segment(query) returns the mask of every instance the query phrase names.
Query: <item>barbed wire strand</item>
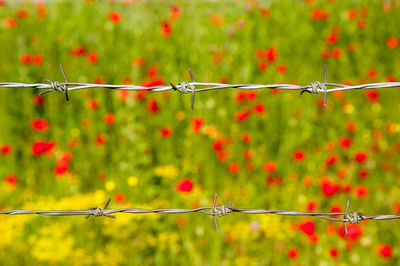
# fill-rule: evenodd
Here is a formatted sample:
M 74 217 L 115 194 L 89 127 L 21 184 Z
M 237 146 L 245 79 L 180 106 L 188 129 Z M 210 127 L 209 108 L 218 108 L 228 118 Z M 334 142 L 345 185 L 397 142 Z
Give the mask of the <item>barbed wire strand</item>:
M 194 108 L 195 93 L 200 92 L 233 88 L 247 90 L 269 89 L 290 90 L 300 90 L 300 95 L 306 92 L 315 94 L 324 93 L 324 104 L 326 107 L 327 99 L 327 94 L 332 92 L 353 90 L 391 88 L 400 87 L 400 82 L 385 82 L 354 85 L 347 85 L 336 83 L 331 83 L 327 82 L 326 64 L 324 67 L 324 82 L 316 81 L 304 86 L 289 84 L 231 84 L 204 82 L 195 82 L 191 68 L 189 72 L 191 78 L 191 82 L 181 82 L 176 85 L 170 82 L 170 86 L 153 86 L 149 87 L 134 85 L 122 85 L 102 84 L 84 83 L 68 82 L 64 70 L 60 64 L 60 68 L 65 81 L 64 83 L 60 83 L 57 81 L 53 82 L 49 80 L 44 80 L 49 84 L 43 83 L 35 83 L 31 84 L 16 82 L 0 82 L 0 88 L 32 88 L 42 90 L 38 95 L 42 95 L 53 92 L 57 92 L 64 93 L 67 101 L 68 101 L 68 92 L 76 90 L 99 88 L 103 88 L 117 90 L 140 91 L 146 91 L 159 92 L 172 90 L 187 94 L 192 92 L 191 103 L 191 108 Z M 326 87 L 334 87 L 329 89 Z
M 365 214 L 358 212 L 349 212 L 349 207 L 350 201 L 348 197 L 346 204 L 345 212 L 309 212 L 286 210 L 271 210 L 247 208 L 236 208 L 232 206 L 232 200 L 229 205 L 216 205 L 217 197 L 216 192 L 211 207 L 202 207 L 191 209 L 170 208 L 158 209 L 144 209 L 134 208 L 112 209 L 107 208 L 112 198 L 108 199 L 103 209 L 96 207 L 85 210 L 40 210 L 36 211 L 28 210 L 18 210 L 0 211 L 0 214 L 11 215 L 27 215 L 34 214 L 50 216 L 63 216 L 86 215 L 86 220 L 91 216 L 99 217 L 104 216 L 111 218 L 117 218 L 111 214 L 117 213 L 144 214 L 150 213 L 171 214 L 199 213 L 213 216 L 214 223 L 217 233 L 219 230 L 216 217 L 220 217 L 225 216 L 230 213 L 259 214 L 271 214 L 291 216 L 308 216 L 315 217 L 331 221 L 343 222 L 346 236 L 348 235 L 347 223 L 353 224 L 357 224 L 364 220 L 385 220 L 400 219 L 400 215 L 380 215 L 366 216 Z M 331 217 L 329 216 L 340 216 L 343 215 L 343 218 Z

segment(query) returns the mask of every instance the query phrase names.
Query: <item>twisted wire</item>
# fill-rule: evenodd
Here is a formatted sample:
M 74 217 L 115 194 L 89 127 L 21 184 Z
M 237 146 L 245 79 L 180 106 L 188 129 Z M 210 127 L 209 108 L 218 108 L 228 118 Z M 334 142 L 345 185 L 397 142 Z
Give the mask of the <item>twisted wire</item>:
M 249 90 L 268 89 L 291 90 L 300 90 L 300 95 L 305 92 L 317 94 L 322 92 L 324 95 L 324 103 L 326 106 L 327 94 L 332 92 L 354 90 L 370 89 L 393 88 L 400 87 L 400 82 L 384 82 L 354 85 L 347 85 L 336 83 L 331 83 L 326 81 L 326 65 L 324 68 L 324 82 L 315 81 L 303 86 L 291 84 L 231 84 L 204 82 L 195 82 L 191 69 L 189 69 L 191 80 L 191 82 L 186 81 L 178 83 L 177 86 L 170 82 L 170 85 L 162 86 L 153 86 L 149 87 L 134 85 L 124 85 L 102 84 L 84 83 L 68 82 L 64 70 L 60 64 L 60 68 L 64 78 L 65 82 L 61 82 L 46 80 L 49 84 L 43 83 L 37 83 L 29 84 L 17 82 L 0 82 L 0 88 L 32 88 L 42 90 L 39 94 L 41 95 L 53 92 L 65 93 L 65 96 L 68 102 L 68 91 L 99 88 L 103 88 L 115 90 L 142 91 L 146 91 L 159 92 L 172 90 L 187 94 L 192 92 L 191 107 L 193 110 L 195 93 L 199 92 L 226 89 L 238 89 Z
M 331 221 L 344 222 L 345 234 L 347 237 L 348 232 L 346 223 L 356 224 L 361 222 L 363 220 L 387 220 L 400 219 L 400 215 L 376 215 L 368 216 L 362 213 L 356 212 L 348 212 L 349 205 L 350 201 L 347 198 L 346 208 L 345 212 L 310 212 L 287 210 L 271 210 L 247 208 L 238 208 L 232 207 L 232 202 L 228 205 L 222 205 L 216 206 L 217 194 L 215 194 L 212 207 L 202 207 L 191 209 L 172 208 L 154 209 L 127 208 L 119 209 L 108 209 L 111 198 L 108 199 L 103 209 L 96 207 L 85 210 L 31 210 L 18 210 L 0 211 L 0 215 L 29 215 L 34 214 L 50 216 L 65 216 L 86 215 L 86 219 L 92 216 L 98 217 L 105 216 L 111 218 L 117 218 L 111 214 L 119 213 L 142 214 L 154 213 L 163 214 L 174 214 L 197 213 L 213 216 L 214 224 L 217 232 L 219 231 L 216 217 L 222 217 L 228 215 L 229 213 L 258 214 L 271 214 L 289 216 L 307 216 L 319 218 Z M 335 217 L 330 216 L 343 216 L 343 218 Z

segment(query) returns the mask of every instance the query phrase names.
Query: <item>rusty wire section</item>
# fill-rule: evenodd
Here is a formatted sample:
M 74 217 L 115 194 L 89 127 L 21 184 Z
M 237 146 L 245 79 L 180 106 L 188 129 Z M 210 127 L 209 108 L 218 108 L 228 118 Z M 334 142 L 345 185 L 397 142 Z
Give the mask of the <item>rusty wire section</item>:
M 141 209 L 135 208 L 113 209 L 107 209 L 107 208 L 112 198 L 109 198 L 103 209 L 96 207 L 85 210 L 65 210 L 43 211 L 19 210 L 0 211 L 0 214 L 12 215 L 33 214 L 52 216 L 63 216 L 86 215 L 86 219 L 92 216 L 100 217 L 101 216 L 105 216 L 111 218 L 117 218 L 110 214 L 119 213 L 144 214 L 149 213 L 172 214 L 197 213 L 213 216 L 214 224 L 217 232 L 219 231 L 216 216 L 220 217 L 225 216 L 230 213 L 259 214 L 271 214 L 291 216 L 308 216 L 315 217 L 331 221 L 344 222 L 345 235 L 347 236 L 348 232 L 346 223 L 351 223 L 352 224 L 359 223 L 363 220 L 385 220 L 400 219 L 400 215 L 379 215 L 367 216 L 359 212 L 349 212 L 349 205 L 350 201 L 348 198 L 346 205 L 345 212 L 333 212 L 329 213 L 325 212 L 309 212 L 285 210 L 270 210 L 246 208 L 236 208 L 232 207 L 232 202 L 228 205 L 216 205 L 217 197 L 216 193 L 211 207 L 203 207 L 192 209 L 169 208 L 161 209 Z M 341 216 L 344 218 L 332 217 L 329 216 Z
M 195 82 L 191 69 L 189 71 L 191 78 L 191 82 L 181 82 L 176 85 L 172 83 L 168 86 L 158 86 L 148 87 L 133 85 L 118 85 L 102 84 L 82 83 L 68 82 L 61 64 L 60 67 L 65 82 L 61 83 L 57 81 L 53 82 L 49 80 L 44 80 L 49 84 L 43 83 L 38 83 L 30 84 L 15 82 L 0 82 L 0 88 L 34 88 L 42 90 L 39 95 L 55 92 L 64 93 L 67 101 L 69 100 L 68 95 L 68 91 L 80 90 L 84 89 L 103 88 L 117 90 L 140 91 L 146 91 L 159 92 L 172 90 L 187 94 L 192 93 L 191 102 L 191 107 L 193 110 L 195 93 L 199 92 L 232 88 L 248 90 L 265 89 L 294 90 L 300 90 L 300 95 L 305 92 L 318 94 L 319 93 L 324 93 L 324 103 L 326 106 L 327 97 L 327 93 L 338 91 L 356 90 L 363 89 L 370 89 L 391 88 L 400 87 L 400 82 L 387 82 L 364 84 L 351 86 L 335 83 L 328 83 L 326 79 L 326 64 L 324 68 L 324 81 L 322 82 L 316 81 L 304 86 L 289 84 L 232 84 L 215 83 L 199 82 Z M 328 89 L 327 87 L 333 87 Z

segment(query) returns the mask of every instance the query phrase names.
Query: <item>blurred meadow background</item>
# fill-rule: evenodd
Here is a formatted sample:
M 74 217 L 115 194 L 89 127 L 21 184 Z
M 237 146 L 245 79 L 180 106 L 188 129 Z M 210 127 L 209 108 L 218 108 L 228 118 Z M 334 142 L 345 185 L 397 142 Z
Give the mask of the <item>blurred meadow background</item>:
M 197 93 L 194 110 L 190 110 L 190 96 L 176 92 L 151 93 L 139 92 L 134 93 L 97 89 L 69 92 L 70 101 L 66 102 L 63 94 L 53 93 L 39 97 L 35 89 L 2 89 L 0 96 L 0 210 L 23 209 L 37 210 L 86 209 L 97 206 L 102 208 L 108 197 L 112 198 L 109 208 L 192 208 L 211 205 L 214 192 L 218 193 L 218 203 L 228 204 L 231 199 L 234 207 L 315 211 L 344 211 L 346 198 L 351 198 L 350 210 L 368 214 L 400 214 L 399 162 L 400 154 L 400 94 L 397 88 L 329 93 L 327 107 L 323 107 L 323 96 L 273 90 L 244 91 L 232 89 Z M 278 83 L 308 84 L 323 79 L 323 65 L 327 64 L 329 82 L 355 84 L 400 80 L 400 1 L 341 1 L 337 0 L 277 1 L 88 1 L 22 1 L 0 0 L 0 82 L 42 83 L 46 79 L 63 81 L 58 64 L 63 66 L 69 81 L 150 86 L 182 82 L 190 79 L 187 69 L 192 68 L 196 81 L 209 82 L 271 84 Z M 171 215 L 149 215 L 117 214 L 117 219 L 78 216 L 54 217 L 32 215 L 0 216 L 0 257 L 3 265 L 122 265 L 145 264 L 240 265 L 295 265 L 396 264 L 400 257 L 398 221 L 373 221 L 349 226 L 349 236 L 345 239 L 343 224 L 305 217 L 233 214 L 218 219 L 220 232 L 216 233 L 211 217 L 199 214 Z

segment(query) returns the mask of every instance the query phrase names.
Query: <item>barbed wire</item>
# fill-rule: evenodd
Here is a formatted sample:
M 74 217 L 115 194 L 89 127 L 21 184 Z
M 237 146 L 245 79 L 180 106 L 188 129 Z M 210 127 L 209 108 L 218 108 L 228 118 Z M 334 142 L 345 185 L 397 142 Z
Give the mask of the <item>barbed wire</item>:
M 170 86 L 153 86 L 149 87 L 134 85 L 122 85 L 102 84 L 84 83 L 68 82 L 64 71 L 61 65 L 60 66 L 61 71 L 64 78 L 65 82 L 61 83 L 57 81 L 53 82 L 49 80 L 44 80 L 49 84 L 43 83 L 35 83 L 31 84 L 16 82 L 0 82 L 0 88 L 35 88 L 41 90 L 46 90 L 40 92 L 39 95 L 55 92 L 64 93 L 67 101 L 69 100 L 68 93 L 70 91 L 97 88 L 103 88 L 117 90 L 140 91 L 146 91 L 159 92 L 172 90 L 187 94 L 192 93 L 191 102 L 191 108 L 193 109 L 194 105 L 195 93 L 199 92 L 234 88 L 246 90 L 271 89 L 288 90 L 300 90 L 301 95 L 306 92 L 315 94 L 324 93 L 324 104 L 326 107 L 327 99 L 327 93 L 341 91 L 368 89 L 393 88 L 400 87 L 400 82 L 385 82 L 354 85 L 347 85 L 336 83 L 328 83 L 326 76 L 326 64 L 324 68 L 324 81 L 322 82 L 316 81 L 304 86 L 289 84 L 232 84 L 201 82 L 195 82 L 191 69 L 189 67 L 189 73 L 191 78 L 191 82 L 181 82 L 176 85 L 170 82 Z M 334 87 L 328 89 L 327 87 Z
M 169 214 L 201 213 L 202 214 L 213 216 L 214 223 L 216 231 L 219 232 L 216 216 L 220 217 L 225 216 L 230 213 L 259 214 L 271 214 L 291 216 L 308 216 L 315 217 L 331 221 L 343 222 L 346 236 L 348 235 L 347 223 L 353 224 L 357 224 L 364 220 L 385 220 L 400 219 L 400 215 L 380 215 L 366 216 L 365 214 L 358 212 L 349 212 L 349 206 L 350 202 L 349 197 L 347 200 L 345 210 L 344 212 L 309 212 L 286 210 L 271 210 L 247 208 L 236 208 L 232 206 L 232 200 L 229 205 L 216 205 L 217 197 L 216 193 L 213 200 L 213 205 L 209 207 L 202 207 L 191 209 L 170 208 L 158 209 L 144 209 L 134 208 L 112 209 L 107 209 L 110 202 L 111 198 L 108 199 L 103 209 L 96 207 L 85 210 L 45 210 L 47 211 L 18 210 L 0 211 L 0 214 L 11 215 L 21 215 L 34 214 L 50 216 L 65 216 L 86 215 L 86 220 L 91 216 L 99 217 L 104 216 L 111 218 L 117 218 L 111 214 L 117 213 L 144 214 L 150 213 Z M 329 216 L 343 216 L 343 218 L 331 217 Z

